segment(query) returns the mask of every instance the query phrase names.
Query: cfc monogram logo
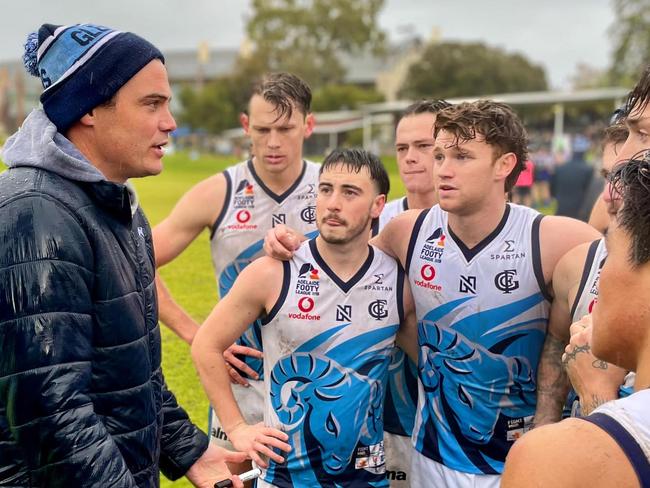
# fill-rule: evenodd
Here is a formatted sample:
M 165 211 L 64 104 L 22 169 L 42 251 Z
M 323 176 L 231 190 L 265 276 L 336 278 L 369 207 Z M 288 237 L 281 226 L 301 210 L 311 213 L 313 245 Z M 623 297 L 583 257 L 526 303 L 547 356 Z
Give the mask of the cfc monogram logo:
M 307 206 L 300 212 L 300 216 L 303 222 L 310 224 L 312 224 L 316 221 L 316 217 L 315 206 Z
M 501 291 L 505 294 L 509 294 L 519 288 L 519 281 L 514 278 L 517 276 L 517 271 L 513 269 L 514 270 L 506 270 L 502 272 L 497 274 L 494 279 L 494 283 L 497 289 Z
M 368 307 L 368 311 L 369 315 L 377 320 L 385 319 L 388 315 L 388 311 L 386 307 L 387 305 L 387 300 L 379 299 L 370 303 Z

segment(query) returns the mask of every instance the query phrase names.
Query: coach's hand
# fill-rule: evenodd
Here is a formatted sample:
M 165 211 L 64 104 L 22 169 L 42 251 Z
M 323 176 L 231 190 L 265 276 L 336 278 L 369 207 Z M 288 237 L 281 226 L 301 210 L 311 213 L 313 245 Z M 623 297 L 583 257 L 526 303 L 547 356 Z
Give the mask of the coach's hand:
M 231 479 L 233 483 L 233 487 L 239 488 L 243 488 L 243 484 L 238 476 L 233 476 L 229 470 L 226 463 L 240 463 L 248 459 L 247 453 L 229 451 L 210 442 L 208 447 L 201 457 L 193 464 L 187 472 L 186 476 L 193 485 L 198 488 L 213 488 L 216 482 L 226 479 Z
M 273 450 L 274 447 L 286 452 L 291 451 L 291 446 L 284 441 L 288 441 L 288 435 L 282 431 L 266 426 L 261 422 L 254 425 L 249 425 L 245 423 L 240 424 L 233 429 L 228 433 L 228 437 L 236 450 L 244 452 L 257 464 L 263 468 L 268 468 L 268 463 L 260 455 L 271 459 L 277 463 L 284 463 L 284 458 Z
M 591 340 L 592 334 L 591 315 L 587 315 L 580 320 L 572 324 L 570 329 L 571 335 L 570 343 L 566 347 L 562 359 L 571 382 L 580 399 L 581 411 L 583 416 L 589 415 L 595 408 L 604 403 L 618 397 L 619 386 L 623 383 L 626 371 L 612 364 L 596 358 L 591 351 Z
M 295 251 L 299 248 L 301 243 L 306 240 L 305 236 L 299 233 L 283 224 L 279 224 L 267 232 L 264 241 L 264 250 L 268 256 L 280 260 L 286 261 L 292 258 Z
M 259 379 L 259 375 L 244 362 L 237 358 L 236 355 L 243 355 L 261 359 L 263 358 L 263 352 L 253 348 L 235 344 L 234 344 L 224 351 L 223 356 L 227 364 L 227 368 L 230 376 L 231 382 L 235 384 L 239 384 L 243 386 L 249 386 L 248 380 L 239 374 L 238 370 L 244 373 L 255 380 Z

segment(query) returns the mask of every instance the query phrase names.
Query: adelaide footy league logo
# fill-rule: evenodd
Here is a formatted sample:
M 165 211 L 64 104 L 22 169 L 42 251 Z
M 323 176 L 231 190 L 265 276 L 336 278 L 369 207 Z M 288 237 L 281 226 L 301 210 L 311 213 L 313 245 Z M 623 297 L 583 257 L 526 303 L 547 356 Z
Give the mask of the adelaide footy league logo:
M 446 236 L 445 236 L 441 227 L 438 227 L 426 240 L 420 252 L 420 258 L 429 262 L 440 263 L 444 253 Z
M 254 187 L 248 180 L 244 179 L 239 184 L 236 189 L 235 194 L 233 200 L 233 204 L 234 208 L 254 208 Z
M 295 293 L 300 295 L 319 296 L 319 291 L 320 283 L 319 270 L 310 263 L 304 263 L 300 268 L 296 284 Z

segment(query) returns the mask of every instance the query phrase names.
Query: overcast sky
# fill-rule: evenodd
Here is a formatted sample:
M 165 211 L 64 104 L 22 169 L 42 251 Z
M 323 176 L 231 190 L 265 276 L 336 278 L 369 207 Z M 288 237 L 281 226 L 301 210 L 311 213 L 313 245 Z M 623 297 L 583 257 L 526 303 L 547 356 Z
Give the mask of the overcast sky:
M 614 17 L 610 0 L 386 0 L 379 22 L 393 40 L 416 33 L 427 39 L 436 28 L 443 40 L 478 40 L 526 55 L 532 62 L 543 64 L 553 88 L 566 88 L 577 63 L 585 63 L 597 68 L 606 68 L 610 65 L 611 41 L 608 31 Z M 43 23 L 65 24 L 83 22 L 91 22 L 138 33 L 164 50 L 176 48 L 194 48 L 203 40 L 213 47 L 237 47 L 243 38 L 245 18 L 249 11 L 249 2 L 244 0 L 112 0 L 107 2 L 82 0 L 6 0 L 1 3 L 0 26 L 0 60 L 17 59 L 22 53 L 22 44 L 28 32 L 35 30 Z

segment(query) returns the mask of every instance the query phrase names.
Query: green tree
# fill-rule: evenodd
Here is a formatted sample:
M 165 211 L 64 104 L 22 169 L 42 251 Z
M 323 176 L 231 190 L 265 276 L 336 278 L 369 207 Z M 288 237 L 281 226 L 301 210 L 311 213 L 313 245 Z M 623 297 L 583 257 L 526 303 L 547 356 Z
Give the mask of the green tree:
M 405 82 L 400 91 L 400 96 L 412 99 L 422 97 L 446 98 L 489 94 L 544 90 L 548 88 L 544 69 L 540 66 L 535 65 L 521 55 L 508 53 L 501 49 L 478 43 L 445 42 L 429 44 L 424 50 L 420 59 L 410 67 Z
M 620 83 L 627 85 L 632 85 L 638 80 L 640 73 L 650 62 L 650 3 L 646 0 L 612 0 L 613 8 L 616 17 L 610 29 L 614 44 L 613 57 L 613 63 L 610 70 L 611 82 Z
M 252 0 L 252 14 L 246 25 L 247 35 L 253 47 L 249 56 L 240 58 L 239 69 L 243 73 L 277 71 L 290 71 L 302 77 L 314 87 L 341 82 L 345 73 L 338 56 L 343 52 L 355 54 L 371 51 L 378 54 L 383 50 L 386 34 L 377 26 L 377 17 L 385 0 Z
M 200 90 L 196 90 L 188 86 L 184 87 L 178 95 L 183 108 L 179 118 L 180 123 L 187 125 L 193 129 L 202 129 L 214 134 L 238 126 L 238 115 L 241 110 L 236 103 L 237 91 L 230 78 L 222 78 L 209 83 Z
M 331 111 L 351 109 L 355 109 L 363 104 L 380 102 L 384 101 L 384 96 L 372 88 L 364 88 L 352 85 L 326 85 L 314 91 L 313 95 L 312 106 L 312 111 Z

